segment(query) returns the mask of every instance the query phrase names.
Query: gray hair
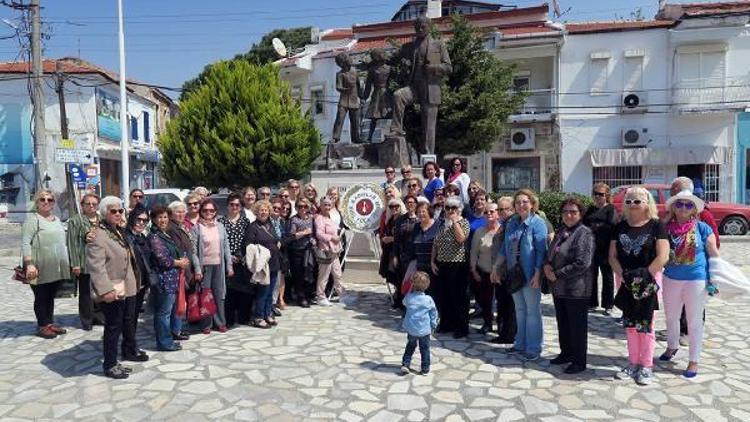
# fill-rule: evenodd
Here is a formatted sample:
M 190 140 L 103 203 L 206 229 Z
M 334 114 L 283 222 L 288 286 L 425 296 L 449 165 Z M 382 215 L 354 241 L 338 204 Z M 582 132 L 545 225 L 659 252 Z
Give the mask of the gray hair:
M 167 207 L 170 212 L 174 212 L 181 208 L 186 211 L 187 207 L 185 203 L 181 201 L 177 200 L 172 202 L 167 206 Z
M 496 211 L 499 209 L 499 205 L 496 203 L 490 202 L 489 201 L 485 207 L 486 211 L 491 211 L 489 210 Z
M 101 201 L 99 205 L 99 214 L 103 217 L 108 213 L 109 209 L 114 207 L 118 207 L 123 208 L 123 201 L 119 197 L 113 196 L 105 196 Z
M 457 207 L 461 212 L 463 209 L 463 203 L 459 198 L 455 196 L 450 196 L 452 197 L 447 198 L 445 202 L 444 207 Z
M 688 190 L 692 193 L 694 190 L 694 185 L 693 181 L 689 178 L 684 176 L 680 176 L 680 177 L 675 178 L 672 183 L 672 187 L 676 184 L 680 185 L 679 186 L 679 190 Z
M 198 186 L 194 188 L 193 192 L 200 195 L 204 196 L 208 196 L 210 192 L 209 192 L 207 188 L 203 186 Z

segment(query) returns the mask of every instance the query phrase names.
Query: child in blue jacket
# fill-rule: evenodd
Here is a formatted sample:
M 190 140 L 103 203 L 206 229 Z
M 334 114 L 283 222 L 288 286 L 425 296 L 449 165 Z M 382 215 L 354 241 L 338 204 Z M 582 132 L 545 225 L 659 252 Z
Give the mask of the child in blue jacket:
M 436 306 L 432 298 L 424 293 L 430 285 L 430 279 L 428 274 L 418 270 L 411 278 L 412 286 L 410 291 L 403 300 L 406 311 L 403 323 L 403 327 L 407 333 L 407 342 L 404 354 L 402 359 L 401 374 L 406 375 L 410 373 L 410 366 L 412 357 L 418 343 L 421 357 L 421 375 L 429 374 L 430 364 L 430 335 L 437 325 L 437 311 Z

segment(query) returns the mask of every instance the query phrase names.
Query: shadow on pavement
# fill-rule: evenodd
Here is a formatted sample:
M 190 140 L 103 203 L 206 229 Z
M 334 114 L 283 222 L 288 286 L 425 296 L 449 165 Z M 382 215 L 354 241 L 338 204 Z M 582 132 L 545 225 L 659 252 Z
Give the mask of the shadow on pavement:
M 41 362 L 45 366 L 52 371 L 66 378 L 80 376 L 90 374 L 101 374 L 101 360 L 102 354 L 101 349 L 102 345 L 101 341 L 91 340 L 87 340 L 75 345 L 71 348 L 57 352 L 51 353 L 44 357 Z
M 38 328 L 36 321 L 30 320 L 10 320 L 6 321 L 0 321 L 0 338 L 15 338 L 29 336 L 35 336 L 37 332 Z M 55 315 L 55 323 L 65 328 L 72 327 L 78 327 L 78 315 L 74 314 L 66 314 L 62 315 Z

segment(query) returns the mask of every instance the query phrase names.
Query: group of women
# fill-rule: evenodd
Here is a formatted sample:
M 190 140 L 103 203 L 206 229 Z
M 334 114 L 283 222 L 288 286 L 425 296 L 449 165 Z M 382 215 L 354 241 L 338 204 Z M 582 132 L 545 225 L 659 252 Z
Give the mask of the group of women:
M 183 325 L 191 314 L 197 333 L 225 332 L 233 325 L 246 324 L 265 329 L 275 326 L 288 300 L 307 308 L 312 303 L 329 306 L 332 294 L 343 295 L 341 262 L 339 256 L 343 249 L 342 222 L 338 207 L 338 190 L 330 189 L 320 201 L 315 186 L 309 183 L 301 196 L 299 182 L 292 180 L 272 199 L 268 188 L 258 189 L 260 200 L 253 188 L 246 188 L 242 195 L 233 193 L 227 196 L 227 214 L 219 217 L 217 204 L 200 189 L 166 207 L 158 205 L 149 210 L 143 205 L 143 192 L 138 189 L 132 191 L 127 209 L 119 198 L 111 196 L 101 199 L 93 194 L 84 194 L 81 200 L 81 213 L 70 219 L 66 230 L 54 213 L 55 195 L 49 190 L 39 190 L 34 201 L 34 212 L 23 226 L 22 254 L 26 279 L 34 294 L 34 309 L 38 325 L 37 335 L 50 340 L 68 331 L 54 322 L 54 299 L 61 283 L 72 277 L 78 281 L 81 327 L 87 331 L 97 324 L 104 325 L 103 348 L 103 369 L 106 377 L 127 378 L 132 371 L 118 362 L 118 346 L 121 360 L 143 362 L 150 357 L 135 343 L 138 317 L 147 299 L 153 314 L 156 350 L 165 352 L 181 350 L 180 342 L 190 338 Z
M 435 300 L 440 317 L 439 333 L 452 332 L 455 338 L 465 337 L 469 330 L 470 294 L 475 297 L 483 323 L 479 333 L 486 334 L 493 329 L 493 309 L 497 309 L 496 323 L 498 335 L 492 342 L 513 345 L 506 350 L 528 361 L 539 359 L 543 349 L 541 298 L 544 293 L 551 293 L 554 301 L 559 337 L 560 354 L 551 360 L 552 364 L 566 364 L 565 373 L 574 374 L 586 370 L 587 361 L 588 314 L 599 306 L 598 278 L 601 272 L 601 303 L 605 315 L 611 315 L 615 306 L 622 310 L 628 348 L 628 365 L 615 375 L 618 379 L 633 378 L 640 385 L 651 384 L 655 342 L 654 321 L 661 301 L 666 315 L 668 347 L 659 360 L 670 361 L 679 349 L 680 315 L 684 306 L 690 335 L 689 364 L 682 375 L 689 378 L 697 375 L 703 332 L 702 317 L 707 295 L 708 258 L 717 256 L 716 235 L 708 224 L 699 220 L 705 204 L 688 190 L 673 194 L 667 204 L 668 214 L 664 221 L 660 220 L 650 191 L 638 186 L 628 188 L 624 196 L 622 217 L 615 211 L 609 186 L 598 182 L 592 189 L 593 206 L 588 209 L 578 197 L 567 197 L 559 208 L 562 225 L 553 233 L 544 214 L 539 211 L 539 201 L 533 190 L 521 189 L 511 197 L 502 197 L 492 204 L 484 190 L 473 181 L 467 184 L 467 202 L 460 197 L 461 188 L 456 183 L 438 184 L 433 176 L 439 169 L 435 163 L 426 163 L 423 170 L 432 188 L 432 201 L 423 191 L 406 190 L 404 197 L 396 184 L 386 184 L 385 197 L 388 208 L 383 215 L 378 232 L 383 251 L 379 273 L 396 288 L 394 307 L 401 307 L 401 286 L 415 270 L 427 272 L 433 279 L 428 292 Z M 461 169 L 460 159 L 450 163 Z

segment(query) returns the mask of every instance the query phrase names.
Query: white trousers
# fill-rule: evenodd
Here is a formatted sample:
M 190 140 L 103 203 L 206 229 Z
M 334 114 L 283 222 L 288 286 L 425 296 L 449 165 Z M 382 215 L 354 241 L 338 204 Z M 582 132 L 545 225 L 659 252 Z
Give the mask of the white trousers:
M 689 355 L 689 361 L 698 363 L 704 335 L 704 326 L 702 317 L 707 297 L 707 292 L 705 288 L 705 280 L 676 281 L 664 276 L 663 281 L 663 298 L 666 320 L 668 349 L 679 349 L 680 325 L 680 319 L 683 305 L 685 308 L 688 327 Z

